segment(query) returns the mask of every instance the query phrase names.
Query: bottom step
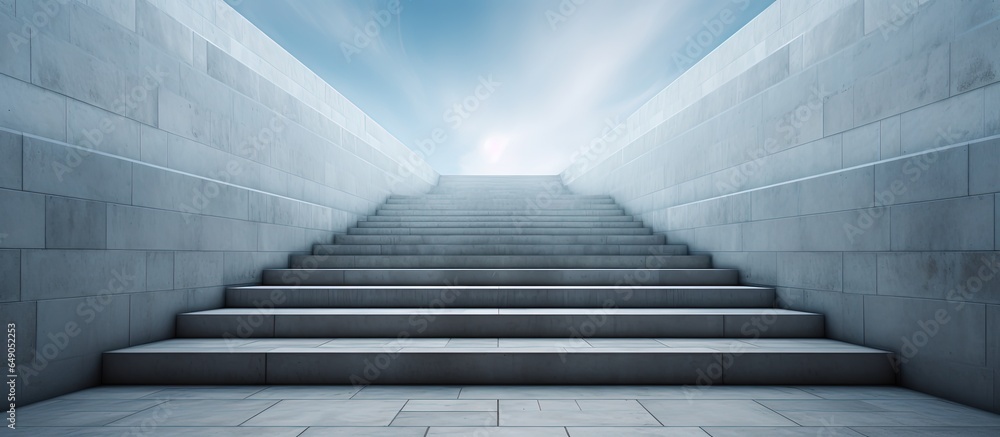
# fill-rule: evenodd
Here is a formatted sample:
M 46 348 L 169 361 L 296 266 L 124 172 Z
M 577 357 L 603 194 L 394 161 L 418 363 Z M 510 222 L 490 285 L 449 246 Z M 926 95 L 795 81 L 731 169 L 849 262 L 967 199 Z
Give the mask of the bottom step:
M 109 384 L 355 384 L 651 384 L 821 385 L 830 384 L 857 385 L 895 384 L 892 353 L 825 339 L 520 339 L 494 338 L 472 339 L 428 338 L 422 339 L 186 339 L 169 340 L 104 353 L 103 360 L 103 382 Z

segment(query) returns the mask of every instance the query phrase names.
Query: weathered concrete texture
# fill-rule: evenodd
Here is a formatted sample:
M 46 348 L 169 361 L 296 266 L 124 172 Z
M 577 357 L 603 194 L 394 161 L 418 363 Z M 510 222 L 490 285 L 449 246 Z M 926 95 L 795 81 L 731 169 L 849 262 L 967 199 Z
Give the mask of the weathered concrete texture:
M 918 322 L 943 309 L 951 320 L 930 336 L 915 358 L 902 363 L 902 384 L 995 411 L 1000 395 L 992 391 L 1000 362 L 984 360 L 988 347 L 985 306 L 999 303 L 994 257 L 1000 245 L 1000 146 L 996 139 L 982 140 L 1000 133 L 1000 51 L 1000 8 L 995 1 L 789 0 L 776 3 L 629 117 L 622 132 L 598 159 L 571 165 L 561 177 L 578 194 L 612 194 L 616 201 L 675 244 L 688 244 L 693 252 L 711 254 L 728 267 L 739 268 L 743 282 L 776 287 L 791 307 L 825 313 L 831 336 L 906 353 L 901 337 L 919 332 Z M 763 268 L 760 261 L 776 259 L 776 269 Z M 733 201 L 748 197 L 745 206 Z
M 171 337 L 176 313 L 221 307 L 224 286 L 259 282 L 261 269 L 286 267 L 289 254 L 306 254 L 314 243 L 328 243 L 392 194 L 423 194 L 436 183 L 437 174 L 382 128 L 222 1 L 130 0 L 0 0 L 0 163 L 0 295 L 2 320 L 18 322 L 20 361 L 31 368 L 19 385 L 19 401 L 29 403 L 99 383 L 100 355 L 104 350 Z M 72 321 L 80 330 L 62 346 L 61 335 Z

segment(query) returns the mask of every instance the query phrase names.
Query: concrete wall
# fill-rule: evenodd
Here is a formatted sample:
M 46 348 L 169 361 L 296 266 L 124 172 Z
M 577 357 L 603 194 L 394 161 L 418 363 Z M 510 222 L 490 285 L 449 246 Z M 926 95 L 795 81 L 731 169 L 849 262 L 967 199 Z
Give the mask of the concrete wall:
M 437 174 L 418 157 L 221 0 L 0 0 L 0 153 L 0 320 L 16 324 L 20 403 L 27 403 L 99 383 L 100 352 L 172 337 L 175 313 L 222 306 L 224 285 L 256 282 L 263 267 L 286 267 L 288 254 L 307 252 L 314 243 L 327 242 L 370 212 L 390 193 L 423 193 L 436 183 Z
M 609 194 L 674 243 L 688 243 L 694 252 L 711 253 L 716 266 L 741 268 L 744 283 L 778 286 L 781 306 L 826 313 L 830 337 L 900 352 L 901 384 L 982 408 L 1000 411 L 1000 279 L 995 278 L 1000 262 L 1000 141 L 989 138 L 1000 132 L 1000 2 L 983 0 L 779 0 L 629 118 L 626 126 L 593 143 L 562 175 L 574 192 Z

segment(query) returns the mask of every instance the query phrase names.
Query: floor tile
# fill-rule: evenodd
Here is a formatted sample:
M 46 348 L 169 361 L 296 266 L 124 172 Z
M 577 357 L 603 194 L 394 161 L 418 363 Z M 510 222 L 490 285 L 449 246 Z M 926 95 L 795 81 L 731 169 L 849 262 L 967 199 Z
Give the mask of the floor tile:
M 683 388 L 678 386 L 468 386 L 462 389 L 461 398 L 466 399 L 611 399 L 662 398 L 684 399 Z
M 937 418 L 918 413 L 908 412 L 879 411 L 869 412 L 845 411 L 809 411 L 807 412 L 782 412 L 784 416 L 803 426 L 887 426 L 891 427 L 898 426 L 940 426 L 946 424 Z
M 575 400 L 539 400 L 538 402 L 540 411 L 580 411 L 581 409 Z
M 392 426 L 459 426 L 490 427 L 497 426 L 497 412 L 469 411 L 440 411 L 436 412 L 418 411 L 412 411 L 410 412 L 400 412 L 391 423 Z
M 272 400 L 214 399 L 181 399 L 167 401 L 152 408 L 136 413 L 110 424 L 117 427 L 144 426 L 238 426 L 276 403 Z
M 69 426 L 73 427 L 86 426 L 103 426 L 134 414 L 134 412 L 128 411 L 105 411 L 101 412 L 83 411 L 69 411 L 63 412 L 41 411 L 37 413 L 29 411 L 18 415 L 17 420 L 17 426 L 24 428 L 36 426 Z
M 756 346 L 739 340 L 703 339 L 686 339 L 658 338 L 658 342 L 668 347 L 682 348 L 701 347 L 706 347 L 718 350 L 727 351 L 732 351 L 745 350 Z
M 167 388 L 145 396 L 146 399 L 244 399 L 266 388 L 262 386 L 191 386 L 193 387 L 173 388 Z
M 538 400 L 528 400 L 518 399 L 508 400 L 498 400 L 499 411 L 503 412 L 526 411 L 541 411 Z
M 143 399 L 58 399 L 53 401 L 29 405 L 21 409 L 21 413 L 44 414 L 61 414 L 67 412 L 135 412 L 149 408 L 164 402 L 163 400 Z
M 426 435 L 429 437 L 466 437 L 470 436 L 481 437 L 567 437 L 565 429 L 561 427 L 520 427 L 498 428 L 480 428 L 458 427 L 431 427 Z
M 406 402 L 402 400 L 283 400 L 246 422 L 243 426 L 388 426 Z
M 568 427 L 567 429 L 570 437 L 591 437 L 624 436 L 647 437 L 709 437 L 709 434 L 696 427 Z
M 247 347 L 317 347 L 329 342 L 332 339 L 300 339 L 281 338 L 277 339 L 265 339 L 259 340 L 240 346 L 240 348 Z
M 405 348 L 437 348 L 446 347 L 451 339 L 449 338 L 407 338 L 405 339 L 399 339 L 389 342 L 386 346 Z
M 608 338 L 589 338 L 585 341 L 593 347 L 638 347 L 661 348 L 666 346 L 654 339 L 630 339 Z
M 585 340 L 577 338 L 554 339 L 552 338 L 499 338 L 499 347 L 570 347 L 589 348 L 591 347 Z
M 822 398 L 831 399 L 858 399 L 862 400 L 871 399 L 936 399 L 935 397 L 904 388 L 892 386 L 803 386 L 799 389 Z
M 367 386 L 355 395 L 352 399 L 458 399 L 462 387 L 456 386 Z
M 635 411 L 644 410 L 644 407 L 636 400 L 584 400 L 575 401 L 581 411 Z
M 168 387 L 154 386 L 104 386 L 86 389 L 59 397 L 59 399 L 136 399 L 145 397 L 160 391 Z
M 845 427 L 705 427 L 703 430 L 713 437 L 864 437 L 864 435 Z
M 905 411 L 918 413 L 935 418 L 940 421 L 942 425 L 979 426 L 1000 427 L 1000 416 L 989 412 L 943 400 L 933 399 L 910 399 L 908 400 L 870 400 L 865 402 L 888 411 Z
M 303 434 L 306 428 L 272 427 L 258 427 L 254 428 L 240 427 L 175 427 L 137 426 L 133 428 L 80 427 L 58 427 L 30 428 L 30 435 L 26 432 L 19 435 L 35 437 L 105 437 L 110 435 L 115 436 L 187 437 L 195 436 L 202 437 L 293 437 Z
M 497 411 L 498 404 L 496 400 L 409 400 L 401 411 L 477 411 Z
M 342 338 L 332 340 L 321 345 L 320 347 L 380 347 L 388 345 L 394 340 L 391 339 L 381 339 L 375 338 L 371 339 L 365 338 Z
M 448 347 L 489 347 L 493 348 L 498 347 L 498 338 L 453 338 L 445 345 Z
M 941 436 L 956 437 L 995 437 L 1000 435 L 1000 427 L 992 427 L 988 428 L 976 427 L 885 427 L 878 428 L 866 427 L 854 427 L 853 429 L 863 434 L 868 437 L 937 437 Z
M 116 435 L 253 437 L 260 436 L 418 436 L 465 435 L 492 436 L 640 436 L 721 437 L 820 436 L 851 437 L 930 436 L 983 437 L 1000 435 L 1000 416 L 898 387 L 658 386 L 371 386 L 363 388 L 347 386 L 115 386 L 90 389 L 22 407 L 19 424 L 30 436 L 91 436 Z M 20 435 L 2 428 L 0 435 Z
M 793 387 L 771 386 L 733 386 L 718 385 L 705 387 L 693 386 L 683 386 L 683 396 L 675 399 L 687 399 L 691 400 L 700 399 L 706 400 L 717 399 L 723 400 L 780 399 L 821 399 L 815 395 Z
M 359 391 L 361 387 L 343 386 L 273 386 L 265 389 L 251 395 L 246 399 L 349 399 Z
M 665 426 L 797 426 L 795 423 L 751 400 L 643 400 L 639 402 Z
M 645 410 L 619 411 L 506 411 L 501 406 L 500 417 L 500 426 L 657 426 L 661 424 Z
M 891 411 L 876 406 L 869 402 L 858 400 L 830 400 L 822 399 L 820 400 L 758 400 L 757 402 L 772 410 L 780 413 L 789 412 L 806 412 L 810 411 L 817 412 L 844 411 L 872 412 L 879 411 Z
M 427 427 L 324 427 L 310 427 L 298 437 L 423 437 L 427 432 Z

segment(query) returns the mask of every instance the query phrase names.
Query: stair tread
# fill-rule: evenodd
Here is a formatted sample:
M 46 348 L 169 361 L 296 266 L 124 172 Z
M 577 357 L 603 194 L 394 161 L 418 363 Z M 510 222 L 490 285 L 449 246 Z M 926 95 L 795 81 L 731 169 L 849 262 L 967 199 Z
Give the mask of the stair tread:
M 353 315 L 438 315 L 442 316 L 455 315 L 497 316 L 512 315 L 525 316 L 523 315 L 604 315 L 613 316 L 646 315 L 674 316 L 678 315 L 691 316 L 736 315 L 805 316 L 819 316 L 819 314 L 792 310 L 764 308 L 592 308 L 421 308 L 223 308 L 185 313 L 181 313 L 188 316 L 197 315 L 211 316 L 216 315 Z
M 640 285 L 632 286 L 625 285 L 621 286 L 595 285 L 539 285 L 535 286 L 507 285 L 500 286 L 494 285 L 454 285 L 450 286 L 430 285 L 346 285 L 312 286 L 306 285 L 296 286 L 256 285 L 246 286 L 227 287 L 234 290 L 286 290 L 290 289 L 305 290 L 320 290 L 389 289 L 393 290 L 462 289 L 489 290 L 540 290 L 547 289 L 570 290 L 576 289 L 581 290 L 681 290 L 698 289 L 717 290 L 721 289 L 734 290 L 773 290 L 773 287 L 764 287 L 737 285 L 699 286 L 698 285 L 684 286 L 657 285 L 647 286 Z
M 226 308 L 180 313 L 176 325 L 176 338 L 104 352 L 103 377 L 109 383 L 212 384 L 357 384 L 359 374 L 383 384 L 443 383 L 536 384 L 700 384 L 704 382 L 735 384 L 887 384 L 896 380 L 887 351 L 824 338 L 825 316 L 814 312 L 772 308 L 776 288 L 741 285 L 737 269 L 712 268 L 710 255 L 688 254 L 686 245 L 665 245 L 666 239 L 617 204 L 612 196 L 572 194 L 557 177 L 442 177 L 429 195 L 393 196 L 330 243 L 313 246 L 316 255 L 291 255 L 291 268 L 264 269 L 261 285 L 226 287 Z M 708 377 L 702 373 L 721 362 L 726 365 Z M 394 366 L 371 365 L 393 359 Z
M 636 268 L 435 268 L 429 269 L 411 268 L 315 268 L 313 269 L 265 269 L 265 271 L 279 271 L 283 270 L 302 271 L 328 270 L 333 271 L 394 272 L 400 272 L 409 271 L 416 272 L 439 271 L 486 271 L 495 272 L 518 271 L 542 271 L 565 272 L 596 271 L 633 271 L 657 272 L 663 271 L 670 272 L 675 272 L 686 271 L 690 272 L 735 271 L 735 269 L 717 268 L 690 268 L 668 269 Z M 704 255 L 679 255 L 676 257 L 695 257 Z M 419 255 L 405 255 L 408 256 L 421 256 Z M 304 256 L 313 256 L 311 255 L 301 255 Z
M 751 340 L 696 338 L 635 339 L 623 338 L 582 339 L 578 338 L 413 338 L 406 339 L 388 338 L 321 338 L 213 339 L 171 339 L 106 352 L 112 354 L 143 353 L 349 353 L 357 352 L 372 353 L 396 352 L 401 353 L 604 353 L 634 352 L 643 353 L 737 353 L 776 353 L 791 354 L 814 353 L 841 353 L 890 354 L 890 352 L 828 339 L 761 339 Z M 478 341 L 479 346 L 470 346 Z
M 540 258 L 565 257 L 602 259 L 615 257 L 634 258 L 656 257 L 657 258 L 708 258 L 710 255 L 695 254 L 675 255 L 647 254 L 638 255 L 632 254 L 601 254 L 597 255 L 589 254 L 480 254 L 343 254 L 330 255 L 323 254 L 319 255 L 291 255 L 294 257 L 360 257 L 364 258 L 381 257 L 415 257 L 466 258 Z

